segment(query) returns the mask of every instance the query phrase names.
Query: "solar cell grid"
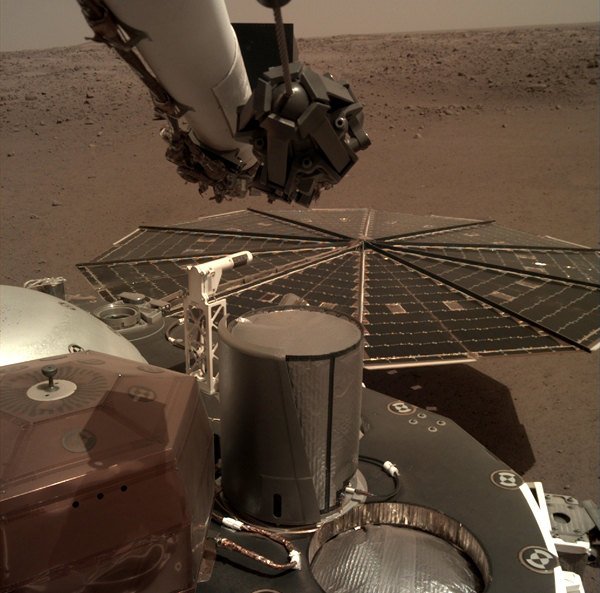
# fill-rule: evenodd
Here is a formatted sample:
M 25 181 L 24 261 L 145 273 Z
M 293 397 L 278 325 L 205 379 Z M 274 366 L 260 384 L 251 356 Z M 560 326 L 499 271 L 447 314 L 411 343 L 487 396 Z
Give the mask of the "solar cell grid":
M 565 242 L 546 237 L 538 237 L 527 233 L 493 224 L 486 224 L 471 228 L 442 231 L 420 235 L 416 237 L 401 239 L 404 244 L 437 245 L 496 246 L 537 247 L 556 247 L 562 249 L 566 247 Z
M 590 348 L 596 340 L 600 332 L 599 292 L 582 286 L 548 280 L 528 279 L 527 284 L 522 284 L 523 277 L 518 274 L 483 268 L 472 265 L 457 266 L 453 263 L 436 259 L 404 254 L 403 258 L 422 269 L 463 289 L 514 314 L 576 343 Z
M 332 237 L 326 233 L 313 230 L 288 222 L 280 221 L 262 214 L 246 210 L 218 216 L 201 218 L 197 220 L 177 225 L 178 228 L 208 231 L 215 231 L 239 233 L 252 233 L 262 235 L 286 237 L 291 236 L 298 237 L 328 239 Z
M 271 213 L 293 221 L 309 224 L 347 237 L 356 239 L 364 233 L 369 214 L 369 210 L 365 208 L 358 209 L 330 209 L 283 211 L 266 211 L 266 213 Z
M 468 248 L 420 247 L 418 251 L 435 256 L 443 256 L 460 259 L 470 262 L 490 265 L 545 276 L 550 276 L 567 280 L 598 284 L 600 283 L 599 268 L 600 253 L 594 250 L 584 251 L 565 250 L 561 251 L 548 251 L 528 249 L 502 249 Z
M 367 237 L 374 239 L 382 239 L 415 233 L 429 232 L 438 229 L 443 229 L 453 227 L 460 225 L 481 223 L 482 221 L 467 219 L 445 217 L 405 214 L 394 212 L 372 210 L 369 219 L 368 227 L 365 233 Z
M 470 360 L 475 355 L 526 353 L 571 348 L 553 336 L 589 349 L 600 339 L 599 285 L 599 251 L 576 247 L 556 239 L 538 237 L 483 221 L 445 217 L 411 215 L 357 208 L 344 209 L 241 211 L 212 216 L 170 227 L 141 227 L 90 263 L 78 266 L 103 298 L 114 301 L 120 292 L 136 291 L 158 299 L 187 289 L 187 266 L 247 249 L 255 255 L 251 264 L 225 272 L 217 296 L 227 295 L 229 312 L 235 316 L 256 308 L 276 305 L 285 294 L 294 293 L 314 305 L 361 317 L 366 329 L 366 365 L 373 367 Z

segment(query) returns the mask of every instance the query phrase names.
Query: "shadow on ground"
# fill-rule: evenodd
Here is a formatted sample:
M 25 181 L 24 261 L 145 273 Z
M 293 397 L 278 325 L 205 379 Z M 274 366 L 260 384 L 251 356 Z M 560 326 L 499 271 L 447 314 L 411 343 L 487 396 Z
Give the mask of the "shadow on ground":
M 446 416 L 454 421 L 501 460 L 521 475 L 533 466 L 535 458 L 524 427 L 520 422 L 508 388 L 499 382 L 467 365 L 454 365 L 399 369 L 395 371 L 365 371 L 364 380 L 366 387 Z

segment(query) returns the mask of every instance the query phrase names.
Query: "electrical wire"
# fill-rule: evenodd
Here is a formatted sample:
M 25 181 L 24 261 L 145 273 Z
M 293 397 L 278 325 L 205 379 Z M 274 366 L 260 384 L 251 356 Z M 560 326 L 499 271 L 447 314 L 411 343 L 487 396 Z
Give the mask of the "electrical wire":
M 373 465 L 380 469 L 393 479 L 394 483 L 394 488 L 391 492 L 386 494 L 369 496 L 368 501 L 369 503 L 374 502 L 384 502 L 393 498 L 400 490 L 401 484 L 397 467 L 392 463 L 388 461 L 383 461 L 376 458 L 364 455 L 359 455 L 359 461 Z
M 171 336 L 171 332 L 177 327 L 181 326 L 184 322 L 184 317 L 174 321 L 169 325 L 165 331 L 165 336 L 168 342 L 178 348 L 185 349 L 184 341 L 180 338 L 176 338 Z
M 265 565 L 280 571 L 284 571 L 293 569 L 300 570 L 301 566 L 300 552 L 294 546 L 290 541 L 268 530 L 253 526 L 231 517 L 223 517 L 213 512 L 212 517 L 224 526 L 235 531 L 242 531 L 264 537 L 284 547 L 288 553 L 289 561 L 286 563 L 278 563 L 244 547 L 231 540 L 220 535 L 215 538 L 216 547 L 221 547 L 241 554 Z

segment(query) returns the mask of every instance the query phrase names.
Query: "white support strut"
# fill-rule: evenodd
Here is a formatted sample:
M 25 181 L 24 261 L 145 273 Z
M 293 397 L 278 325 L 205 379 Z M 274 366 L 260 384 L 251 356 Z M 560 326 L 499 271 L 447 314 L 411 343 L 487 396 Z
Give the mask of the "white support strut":
M 184 299 L 184 319 L 186 366 L 186 373 L 196 376 L 203 391 L 211 395 L 217 391 L 219 377 L 216 335 L 215 333 L 220 319 L 227 314 L 226 299 L 214 299 L 223 272 L 248 263 L 254 259 L 248 250 L 188 268 L 188 294 Z

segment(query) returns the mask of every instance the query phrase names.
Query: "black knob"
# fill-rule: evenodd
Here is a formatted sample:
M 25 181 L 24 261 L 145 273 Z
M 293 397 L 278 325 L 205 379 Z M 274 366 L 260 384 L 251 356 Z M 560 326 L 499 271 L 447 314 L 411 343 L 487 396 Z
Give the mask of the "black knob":
M 45 365 L 41 370 L 43 375 L 47 378 L 49 382 L 48 389 L 54 390 L 55 388 L 53 378 L 56 374 L 59 368 L 55 365 Z
M 281 7 L 288 3 L 291 0 L 258 0 L 259 3 L 266 7 L 270 8 L 274 8 L 278 6 Z

